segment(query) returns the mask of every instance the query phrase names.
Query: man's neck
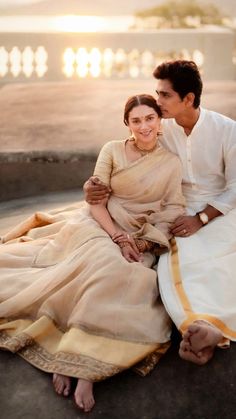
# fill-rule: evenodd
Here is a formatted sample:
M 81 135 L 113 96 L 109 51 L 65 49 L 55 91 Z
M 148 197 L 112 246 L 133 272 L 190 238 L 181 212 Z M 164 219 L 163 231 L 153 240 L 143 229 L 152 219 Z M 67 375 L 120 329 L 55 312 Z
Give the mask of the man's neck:
M 200 114 L 200 108 L 194 109 L 196 108 L 191 108 L 190 110 L 183 115 L 180 116 L 175 119 L 177 124 L 183 127 L 184 131 L 187 136 L 191 134 L 192 130 L 197 122 L 199 118 Z

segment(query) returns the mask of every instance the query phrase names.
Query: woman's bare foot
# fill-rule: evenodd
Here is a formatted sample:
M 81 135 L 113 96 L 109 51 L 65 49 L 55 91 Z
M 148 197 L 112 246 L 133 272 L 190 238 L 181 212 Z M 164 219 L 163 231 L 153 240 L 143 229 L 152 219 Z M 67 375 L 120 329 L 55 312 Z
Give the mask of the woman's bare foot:
M 221 341 L 223 336 L 219 329 L 212 325 L 206 322 L 202 321 L 196 321 L 190 325 L 185 333 L 184 332 L 182 343 L 181 341 L 179 353 L 182 358 L 198 364 L 202 365 L 208 362 L 212 358 L 216 345 Z
M 89 381 L 82 379 L 78 379 L 78 382 L 74 393 L 75 401 L 78 407 L 86 412 L 89 412 L 93 407 L 95 403 L 95 401 L 93 395 L 93 383 Z
M 53 375 L 53 382 L 54 388 L 57 394 L 67 396 L 70 394 L 71 386 L 71 381 L 70 377 L 55 373 Z

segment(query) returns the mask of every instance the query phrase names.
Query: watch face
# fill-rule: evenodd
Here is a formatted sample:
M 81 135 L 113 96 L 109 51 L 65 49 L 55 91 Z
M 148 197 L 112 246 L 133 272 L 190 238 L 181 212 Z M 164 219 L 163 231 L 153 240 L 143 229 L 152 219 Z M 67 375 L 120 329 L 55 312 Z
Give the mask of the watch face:
M 209 219 L 206 213 L 202 212 L 203 213 L 199 213 L 199 217 L 202 222 L 204 225 L 208 223 Z

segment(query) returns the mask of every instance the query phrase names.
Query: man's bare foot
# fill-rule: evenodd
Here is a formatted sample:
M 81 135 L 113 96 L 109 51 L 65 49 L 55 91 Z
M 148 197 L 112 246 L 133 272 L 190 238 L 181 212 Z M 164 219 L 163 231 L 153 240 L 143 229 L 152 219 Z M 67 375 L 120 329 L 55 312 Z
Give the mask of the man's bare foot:
M 71 381 L 70 377 L 55 373 L 53 375 L 53 382 L 54 388 L 57 394 L 67 396 L 70 394 L 71 386 Z
M 95 401 L 93 395 L 93 383 L 89 381 L 82 379 L 78 379 L 78 382 L 74 393 L 75 401 L 78 407 L 86 412 L 89 412 L 93 407 L 95 403 Z
M 184 332 L 182 343 L 181 341 L 179 353 L 182 358 L 196 363 L 202 365 L 208 362 L 212 358 L 216 345 L 221 341 L 223 336 L 219 329 L 212 325 L 206 322 L 202 321 L 196 321 L 190 325 L 185 333 Z
M 182 359 L 195 363 L 199 365 L 203 365 L 207 363 L 213 356 L 214 353 L 214 349 L 210 347 L 205 348 L 201 351 L 196 354 L 191 349 L 190 343 L 183 340 L 180 344 L 179 354 Z
M 220 341 L 222 340 L 223 336 L 219 329 L 212 325 L 206 322 L 202 321 L 196 321 L 189 326 L 187 331 L 188 339 L 190 343 L 192 352 L 197 353 L 208 347 L 215 348 Z

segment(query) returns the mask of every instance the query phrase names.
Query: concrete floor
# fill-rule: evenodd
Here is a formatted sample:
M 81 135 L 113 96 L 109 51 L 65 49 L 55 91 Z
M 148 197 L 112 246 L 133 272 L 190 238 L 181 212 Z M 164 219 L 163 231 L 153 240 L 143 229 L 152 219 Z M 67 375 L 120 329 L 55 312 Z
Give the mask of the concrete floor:
M 0 395 L 1 419 L 77 419 L 87 417 L 93 419 L 226 419 L 236 419 L 236 400 L 235 396 L 236 382 L 236 347 L 235 343 L 229 350 L 217 350 L 214 358 L 208 365 L 201 367 L 182 361 L 177 355 L 177 338 L 175 337 L 173 345 L 169 351 L 150 375 L 143 378 L 130 371 L 128 371 L 95 385 L 95 395 L 96 405 L 90 414 L 80 413 L 73 400 L 73 394 L 68 398 L 60 397 L 54 393 L 51 382 L 51 376 L 36 369 L 17 356 L 6 352 L 0 352 L 0 364 L 1 386 Z
M 143 378 L 130 371 L 125 372 L 105 381 L 95 385 L 95 393 L 96 405 L 90 414 L 81 413 L 73 401 L 73 393 L 68 399 L 55 394 L 51 382 L 51 376 L 35 368 L 16 355 L 6 352 L 0 351 L 0 419 L 78 419 L 86 417 L 94 419 L 236 419 L 236 344 L 232 344 L 229 350 L 217 350 L 213 359 L 208 365 L 200 367 L 183 361 L 178 356 L 179 335 L 174 328 L 172 346 L 150 375 Z M 0 232 L 8 230 L 10 226 L 20 221 L 30 213 L 38 209 L 61 207 L 82 198 L 82 191 L 72 191 L 65 193 L 61 193 L 22 199 L 0 204 Z

